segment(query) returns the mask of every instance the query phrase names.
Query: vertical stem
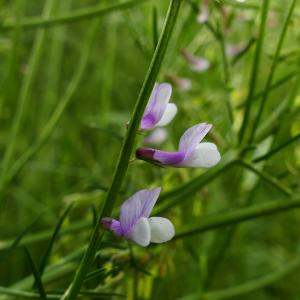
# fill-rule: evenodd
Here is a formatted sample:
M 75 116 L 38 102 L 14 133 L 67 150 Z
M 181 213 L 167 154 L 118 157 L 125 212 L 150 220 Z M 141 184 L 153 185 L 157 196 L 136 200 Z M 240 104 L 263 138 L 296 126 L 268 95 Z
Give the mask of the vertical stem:
M 145 108 L 161 66 L 172 33 L 175 25 L 181 2 L 181 0 L 171 0 L 161 35 L 156 49 L 153 55 L 152 60 L 137 100 L 126 137 L 123 144 L 113 177 L 111 186 L 106 197 L 99 221 L 95 227 L 86 252 L 75 275 L 74 279 L 70 286 L 62 298 L 70 300 L 76 299 L 84 280 L 86 274 L 92 262 L 103 235 L 100 225 L 100 221 L 103 216 L 110 216 L 112 212 L 114 204 L 126 173 L 133 148 L 135 139 L 141 120 Z
M 248 95 L 246 101 L 246 107 L 245 109 L 243 121 L 240 129 L 239 136 L 239 143 L 241 144 L 243 140 L 247 125 L 249 120 L 252 102 L 255 90 L 258 74 L 263 42 L 264 39 L 266 22 L 268 13 L 269 4 L 270 0 L 264 0 L 263 2 L 261 18 L 260 24 L 259 35 L 257 40 L 257 44 L 255 52 L 254 59 L 251 76 L 249 87 Z
M 265 104 L 267 101 L 273 78 L 277 65 L 279 57 L 283 43 L 287 30 L 288 26 L 294 10 L 297 0 L 292 0 L 290 7 L 287 14 L 280 36 L 276 49 L 273 61 L 264 92 L 260 104 L 258 112 L 253 125 L 249 140 L 249 143 L 251 143 L 253 139 L 260 120 L 265 106 Z

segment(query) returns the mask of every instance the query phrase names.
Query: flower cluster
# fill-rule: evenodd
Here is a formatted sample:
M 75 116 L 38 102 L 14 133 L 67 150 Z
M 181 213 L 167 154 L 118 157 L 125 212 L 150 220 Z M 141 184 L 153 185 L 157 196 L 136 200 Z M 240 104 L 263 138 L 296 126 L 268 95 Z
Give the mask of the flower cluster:
M 150 217 L 151 212 L 160 194 L 161 188 L 160 187 L 150 190 L 141 190 L 137 192 L 124 202 L 121 208 L 120 216 L 119 220 L 104 217 L 101 221 L 103 227 L 112 232 L 118 237 L 122 237 L 144 247 L 148 246 L 150 242 L 157 243 L 162 243 L 171 240 L 175 233 L 174 227 L 171 221 L 162 217 Z M 204 168 L 208 168 L 217 164 L 220 160 L 220 154 L 215 144 L 208 142 L 201 142 L 213 126 L 207 123 L 200 123 L 186 130 L 180 139 L 178 150 L 173 152 L 164 151 L 156 149 L 143 147 L 136 150 L 136 158 L 160 166 L 182 168 L 180 167 Z M 170 84 L 166 83 L 155 84 L 141 121 L 140 128 L 141 131 L 148 131 L 153 130 L 149 136 L 145 139 L 144 143 L 155 144 L 162 141 L 168 137 L 163 127 L 170 123 L 177 113 L 177 107 L 174 103 L 170 103 L 170 99 L 172 94 L 172 88 Z

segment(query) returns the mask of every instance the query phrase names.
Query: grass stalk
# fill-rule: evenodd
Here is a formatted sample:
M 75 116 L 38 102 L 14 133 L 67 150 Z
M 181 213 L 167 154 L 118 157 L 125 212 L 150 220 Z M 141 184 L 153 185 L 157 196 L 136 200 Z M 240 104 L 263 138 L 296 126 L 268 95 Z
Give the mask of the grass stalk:
M 272 215 L 278 213 L 280 213 L 295 209 L 296 208 L 300 208 L 300 200 L 299 196 L 289 200 L 283 199 L 279 201 L 272 201 L 249 207 L 237 209 L 233 211 L 220 213 L 220 214 L 204 217 L 203 217 L 202 221 L 194 225 L 188 226 L 177 233 L 175 240 L 206 232 L 208 231 L 243 222 Z
M 103 5 L 98 6 L 89 8 L 81 9 L 77 11 L 61 16 L 51 18 L 47 17 L 34 17 L 20 22 L 19 26 L 25 29 L 39 28 L 72 23 L 84 20 L 91 20 L 92 18 L 101 17 L 108 15 L 112 13 L 131 8 L 135 6 L 143 3 L 150 0 L 134 0 L 118 4 L 105 8 L 102 7 Z M 4 30 L 10 30 L 18 26 L 14 23 L 4 23 L 1 28 Z
M 46 33 L 43 29 L 39 31 L 38 30 L 37 34 L 28 63 L 28 71 L 24 78 L 24 80 L 20 91 L 19 100 L 12 124 L 8 142 L 7 143 L 7 147 L 5 151 L 3 160 L 1 173 L 0 178 L 0 192 L 3 188 L 4 182 L 13 156 L 18 135 L 22 120 L 26 111 L 26 107 L 29 100 L 30 93 L 41 57 L 43 48 L 45 43 Z M 55 0 L 48 0 L 45 5 L 43 15 L 47 18 L 50 16 Z M 19 23 L 17 29 L 20 25 Z
M 247 126 L 248 126 L 251 110 L 252 102 L 255 91 L 256 84 L 258 76 L 256 75 L 258 74 L 261 57 L 262 47 L 264 39 L 265 34 L 265 30 L 270 0 L 264 0 L 262 6 L 262 10 L 260 23 L 259 34 L 257 40 L 255 53 L 254 58 L 249 87 L 248 95 L 246 101 L 246 105 L 242 124 L 239 133 L 239 144 L 241 144 L 243 140 Z
M 297 0 L 292 0 L 282 29 L 276 49 L 274 57 L 268 77 L 264 92 L 259 107 L 252 129 L 249 140 L 249 145 L 252 142 L 255 135 L 256 130 L 258 126 L 266 104 L 269 94 L 275 72 L 278 65 L 280 55 L 282 47 L 292 15 L 297 2 Z

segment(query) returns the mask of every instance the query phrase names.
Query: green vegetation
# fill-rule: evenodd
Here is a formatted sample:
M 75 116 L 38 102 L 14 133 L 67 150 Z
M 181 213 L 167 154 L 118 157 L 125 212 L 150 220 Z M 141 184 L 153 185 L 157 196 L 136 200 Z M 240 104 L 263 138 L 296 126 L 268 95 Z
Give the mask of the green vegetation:
M 0 151 L 2 159 L 0 166 L 0 299 L 126 299 L 215 300 L 220 299 L 299 300 L 300 288 L 298 281 L 300 273 L 300 102 L 300 30 L 300 3 L 296 0 L 210 0 L 119 0 L 109 1 L 83 0 L 5 1 L 1 1 L 0 42 Z M 173 88 L 172 101 L 179 107 L 176 117 L 166 128 L 168 132 L 167 140 L 157 148 L 174 152 L 181 135 L 188 128 L 203 121 L 214 125 L 205 139 L 217 145 L 223 159 L 211 169 L 164 168 L 135 159 L 135 148 L 141 147 L 146 133 L 139 131 L 140 122 L 155 82 L 170 82 Z M 166 243 L 143 248 L 116 237 L 101 227 L 101 217 L 118 216 L 121 204 L 137 190 L 162 186 L 162 192 L 152 214 L 166 216 L 174 223 L 176 231 L 174 239 Z M 209 68 L 198 73 L 187 60 L 184 52 L 209 61 Z M 201 13 L 206 19 L 199 23 Z

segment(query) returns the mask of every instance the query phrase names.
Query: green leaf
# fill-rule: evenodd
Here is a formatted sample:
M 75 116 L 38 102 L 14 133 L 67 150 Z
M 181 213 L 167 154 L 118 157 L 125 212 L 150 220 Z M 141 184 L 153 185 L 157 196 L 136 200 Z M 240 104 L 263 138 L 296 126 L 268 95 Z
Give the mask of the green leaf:
M 24 249 L 26 256 L 31 268 L 31 270 L 34 276 L 36 284 L 40 297 L 41 300 L 47 300 L 47 296 L 42 282 L 41 276 L 27 248 L 25 246 Z
M 73 205 L 69 205 L 71 206 L 68 206 L 60 218 L 57 224 L 50 240 L 47 247 L 45 252 L 42 258 L 39 268 L 39 272 L 40 276 L 42 276 L 44 272 L 45 268 L 52 251 L 54 243 L 56 240 L 58 236 L 62 225 L 65 219 L 69 213 Z M 38 286 L 37 285 L 37 282 L 35 280 L 34 287 Z

